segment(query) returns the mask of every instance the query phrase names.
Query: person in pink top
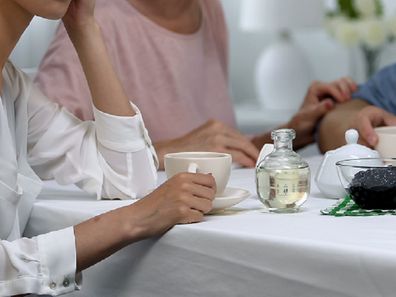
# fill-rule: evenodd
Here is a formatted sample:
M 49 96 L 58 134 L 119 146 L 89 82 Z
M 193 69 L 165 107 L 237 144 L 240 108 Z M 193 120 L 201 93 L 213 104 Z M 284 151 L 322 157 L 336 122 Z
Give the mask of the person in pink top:
M 221 5 L 219 0 L 100 0 L 97 5 L 96 16 L 101 27 L 113 63 L 127 94 L 134 94 L 134 101 L 141 111 L 160 161 L 160 167 L 163 168 L 163 157 L 166 153 L 181 151 L 217 151 L 231 153 L 234 161 L 243 166 L 252 167 L 263 144 L 271 141 L 269 132 L 250 139 L 236 130 L 236 123 L 228 83 L 228 44 L 226 23 Z M 93 118 L 88 85 L 75 52 L 63 25 L 59 26 L 53 41 L 40 66 L 36 82 L 46 95 L 65 107 L 78 117 L 85 120 Z M 345 78 L 330 84 L 316 82 L 310 87 L 301 110 L 284 127 L 294 128 L 297 133 L 296 147 L 300 147 L 313 142 L 313 132 L 317 121 L 335 105 L 331 99 L 323 100 L 330 97 L 338 101 L 347 101 L 357 85 L 349 79 Z

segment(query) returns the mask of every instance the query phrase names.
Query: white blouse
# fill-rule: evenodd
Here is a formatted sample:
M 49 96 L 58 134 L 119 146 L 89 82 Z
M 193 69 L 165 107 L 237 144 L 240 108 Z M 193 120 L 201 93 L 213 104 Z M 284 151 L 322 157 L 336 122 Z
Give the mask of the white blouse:
M 41 190 L 41 179 L 54 179 L 61 184 L 73 183 L 91 193 L 96 193 L 98 198 L 136 198 L 150 192 L 156 185 L 156 167 L 158 163 L 156 155 L 143 123 L 141 115 L 137 108 L 133 106 L 137 113 L 135 117 L 122 117 L 110 115 L 95 109 L 95 122 L 82 122 L 66 111 L 50 101 L 36 88 L 28 77 L 8 62 L 3 70 L 3 92 L 0 97 L 0 237 L 0 275 L 0 296 L 16 295 L 28 292 L 39 294 L 58 295 L 78 289 L 78 278 L 76 274 L 76 257 L 74 232 L 73 227 L 29 239 L 21 237 L 28 220 L 35 199 Z

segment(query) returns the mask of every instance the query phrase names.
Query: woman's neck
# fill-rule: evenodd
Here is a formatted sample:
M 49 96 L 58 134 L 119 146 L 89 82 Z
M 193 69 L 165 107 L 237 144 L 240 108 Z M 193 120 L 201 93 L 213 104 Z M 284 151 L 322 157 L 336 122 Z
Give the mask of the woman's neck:
M 196 32 L 200 26 L 202 16 L 199 0 L 128 0 L 138 11 L 156 23 L 165 28 L 172 31 L 183 34 L 190 34 Z
M 0 71 L 4 68 L 6 62 L 21 36 L 29 24 L 33 17 L 12 0 L 0 0 Z M 0 92 L 2 89 L 3 79 L 0 74 Z

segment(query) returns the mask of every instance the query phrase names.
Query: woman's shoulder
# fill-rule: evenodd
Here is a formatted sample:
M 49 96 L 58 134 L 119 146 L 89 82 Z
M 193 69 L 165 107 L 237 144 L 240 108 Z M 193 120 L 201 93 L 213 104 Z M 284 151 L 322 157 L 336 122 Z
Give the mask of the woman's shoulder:
M 215 21 L 223 21 L 224 19 L 224 14 L 223 7 L 220 1 L 218 0 L 201 0 L 201 4 L 207 15 L 210 20 Z
M 201 3 L 204 14 L 205 20 L 208 26 L 209 30 L 213 32 L 216 40 L 220 40 L 224 41 L 228 35 L 226 22 L 224 13 L 222 5 L 219 0 L 201 0 Z

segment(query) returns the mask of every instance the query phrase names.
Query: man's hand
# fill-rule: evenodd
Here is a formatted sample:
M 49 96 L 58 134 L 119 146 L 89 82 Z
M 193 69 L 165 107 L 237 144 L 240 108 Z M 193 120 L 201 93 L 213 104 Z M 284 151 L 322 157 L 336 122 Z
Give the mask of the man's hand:
M 356 82 L 349 78 L 343 78 L 331 83 L 313 82 L 308 90 L 307 94 L 300 109 L 286 125 L 286 127 L 296 130 L 297 137 L 295 143 L 295 148 L 300 148 L 313 142 L 314 140 L 314 134 L 316 126 L 320 119 L 328 112 L 333 109 L 335 103 L 342 103 L 351 99 L 351 95 L 357 88 Z
M 187 134 L 179 138 L 173 140 L 156 143 L 154 145 L 158 153 L 160 161 L 160 168 L 163 168 L 163 156 L 167 153 L 185 151 L 210 151 L 228 153 L 232 155 L 233 162 L 237 163 L 245 167 L 254 167 L 259 154 L 258 150 L 249 139 L 244 136 L 237 131 L 218 121 L 211 120 Z
M 382 126 L 392 126 L 396 125 L 396 116 L 380 108 L 373 106 L 367 106 L 361 110 L 354 116 L 353 116 L 350 124 L 350 128 L 354 128 L 358 130 L 360 137 L 360 142 L 368 146 L 373 147 L 378 143 L 378 137 L 374 130 L 374 128 Z

